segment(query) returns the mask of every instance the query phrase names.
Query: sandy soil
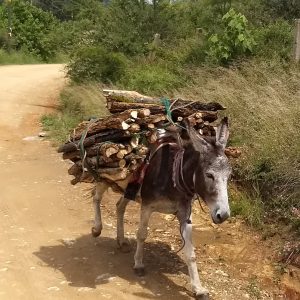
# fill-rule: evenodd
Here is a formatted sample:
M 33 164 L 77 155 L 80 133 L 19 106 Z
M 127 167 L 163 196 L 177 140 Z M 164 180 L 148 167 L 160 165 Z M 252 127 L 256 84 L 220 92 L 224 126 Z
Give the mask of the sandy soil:
M 32 65 L 28 66 L 10 66 L 0 67 L 0 255 L 0 299 L 24 300 L 45 299 L 192 299 L 186 267 L 176 250 L 180 248 L 181 242 L 179 238 L 177 222 L 170 216 L 155 215 L 151 221 L 151 228 L 145 251 L 146 277 L 137 278 L 132 271 L 134 253 L 124 254 L 117 249 L 115 239 L 115 204 L 117 196 L 109 190 L 102 204 L 104 229 L 100 238 L 94 239 L 90 234 L 93 214 L 88 185 L 71 186 L 67 170 L 69 164 L 63 161 L 47 141 L 36 137 L 40 130 L 39 116 L 51 109 L 57 98 L 59 92 L 65 83 L 62 65 Z M 281 284 L 272 264 L 274 244 L 263 242 L 258 234 L 253 233 L 242 224 L 240 220 L 234 219 L 218 227 L 211 223 L 206 213 L 196 206 L 194 210 L 194 242 L 198 256 L 199 271 L 204 284 L 211 292 L 212 299 L 218 300 L 263 299 L 299 299 L 288 292 L 285 285 Z M 134 239 L 138 221 L 139 205 L 133 202 L 129 206 L 126 215 L 126 231 L 135 248 Z M 286 284 L 298 286 L 299 277 L 288 278 Z

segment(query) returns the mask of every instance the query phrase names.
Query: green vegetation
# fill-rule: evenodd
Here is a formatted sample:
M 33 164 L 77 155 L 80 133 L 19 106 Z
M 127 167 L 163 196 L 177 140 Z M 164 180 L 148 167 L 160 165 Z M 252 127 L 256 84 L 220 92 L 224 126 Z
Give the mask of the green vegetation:
M 43 123 L 60 141 L 64 140 L 70 129 L 83 119 L 105 112 L 97 84 L 127 89 L 131 89 L 157 96 L 178 95 L 188 98 L 209 101 L 219 101 L 229 108 L 227 112 L 231 121 L 231 145 L 243 146 L 243 157 L 234 162 L 234 181 L 237 188 L 232 190 L 232 207 L 235 214 L 243 215 L 250 224 L 260 226 L 264 221 L 279 220 L 300 231 L 299 210 L 300 185 L 299 162 L 300 145 L 299 126 L 300 108 L 299 104 L 300 76 L 299 67 L 291 62 L 294 18 L 300 17 L 300 2 L 291 0 L 156 0 L 152 1 L 118 0 L 105 1 L 95 0 L 52 1 L 36 0 L 0 1 L 0 64 L 46 62 L 69 60 L 66 71 L 72 83 L 62 94 L 58 114 L 44 117 Z
M 82 121 L 96 116 L 98 117 L 107 114 L 104 102 L 103 97 L 99 91 L 101 87 L 91 84 L 84 85 L 71 85 L 67 87 L 62 91 L 58 105 L 58 112 L 42 116 L 42 121 L 44 129 L 51 132 L 51 138 L 55 144 L 65 142 L 71 130 L 77 126 Z
M 25 52 L 21 51 L 13 51 L 9 53 L 2 49 L 0 49 L 0 65 L 17 64 L 34 64 L 41 63 L 41 60 L 40 60 L 35 56 Z

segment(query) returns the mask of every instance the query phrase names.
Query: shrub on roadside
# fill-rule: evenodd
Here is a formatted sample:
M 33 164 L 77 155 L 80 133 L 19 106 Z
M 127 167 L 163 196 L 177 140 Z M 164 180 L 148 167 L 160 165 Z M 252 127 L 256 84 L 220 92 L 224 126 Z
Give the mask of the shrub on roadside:
M 110 82 L 115 82 L 121 79 L 121 78 L 125 73 L 127 64 L 127 60 L 123 54 L 109 52 L 102 47 L 92 46 L 83 46 L 73 54 L 70 62 L 67 67 L 67 74 L 73 81 L 78 83 L 83 82 L 94 81 L 107 83 Z
M 257 44 L 255 48 L 255 54 L 261 57 L 274 60 L 286 61 L 290 60 L 292 51 L 293 39 L 293 29 L 289 22 L 280 19 L 272 23 L 256 28 L 254 34 Z
M 48 62 L 55 54 L 58 45 L 55 45 L 50 37 L 51 32 L 57 24 L 56 18 L 50 13 L 44 11 L 26 1 L 16 0 L 8 3 L 0 9 L 0 18 L 5 26 L 3 27 L 8 28 L 8 16 L 9 6 L 11 6 L 12 34 L 14 41 L 13 49 L 17 51 L 24 49 L 41 59 Z M 5 48 L 12 47 L 12 45 L 5 45 Z M 7 43 L 10 40 L 6 39 Z
M 183 84 L 184 80 L 184 73 L 180 74 L 173 70 L 163 66 L 157 65 L 147 65 L 141 64 L 136 67 L 131 68 L 121 80 L 120 84 L 128 89 L 137 90 L 144 93 L 163 93 L 179 87 Z
M 237 13 L 234 9 L 230 9 L 222 18 L 223 29 L 221 34 L 213 34 L 208 38 L 207 53 L 208 57 L 213 61 L 220 63 L 226 63 L 238 57 L 247 55 L 252 53 L 255 43 L 252 32 L 248 29 L 248 22 L 245 16 L 240 13 Z
M 40 60 L 35 56 L 32 55 L 26 51 L 12 51 L 9 53 L 6 51 L 2 49 L 0 49 L 0 65 L 17 64 L 34 64 L 41 63 L 41 60 Z

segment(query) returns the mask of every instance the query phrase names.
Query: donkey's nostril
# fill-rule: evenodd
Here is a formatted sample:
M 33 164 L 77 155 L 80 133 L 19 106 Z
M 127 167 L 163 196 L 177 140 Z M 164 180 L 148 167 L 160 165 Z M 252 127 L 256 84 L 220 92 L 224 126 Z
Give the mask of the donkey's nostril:
M 220 210 L 217 210 L 213 219 L 214 219 L 214 222 L 219 224 L 225 221 L 229 216 L 229 212 Z

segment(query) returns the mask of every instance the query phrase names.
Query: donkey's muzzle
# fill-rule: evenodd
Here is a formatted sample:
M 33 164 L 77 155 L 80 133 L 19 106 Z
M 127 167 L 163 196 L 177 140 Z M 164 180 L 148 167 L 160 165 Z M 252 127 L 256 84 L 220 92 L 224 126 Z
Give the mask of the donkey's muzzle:
M 212 218 L 214 223 L 216 224 L 220 224 L 224 222 L 225 220 L 229 218 L 230 214 L 230 212 L 226 210 L 217 209 L 215 212 L 214 214 L 213 212 Z

